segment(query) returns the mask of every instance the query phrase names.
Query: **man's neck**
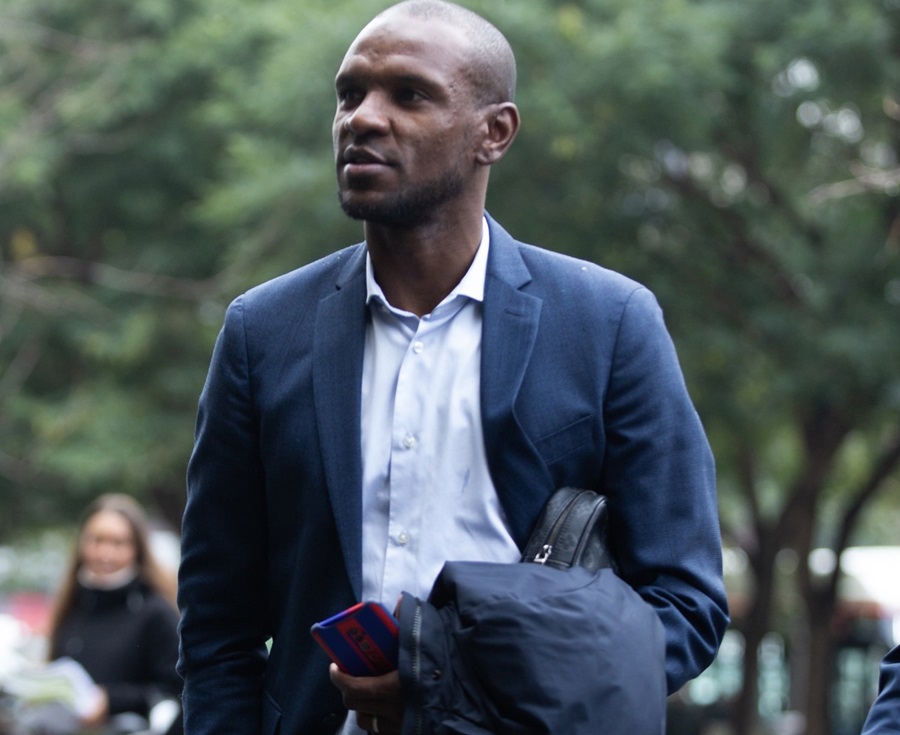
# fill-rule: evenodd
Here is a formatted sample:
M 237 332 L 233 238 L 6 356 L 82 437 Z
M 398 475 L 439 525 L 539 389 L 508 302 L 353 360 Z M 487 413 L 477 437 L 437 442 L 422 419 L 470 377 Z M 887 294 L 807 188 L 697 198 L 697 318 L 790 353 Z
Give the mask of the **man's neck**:
M 457 220 L 451 225 L 428 224 L 412 228 L 391 228 L 369 223 L 365 225 L 366 238 L 375 276 L 389 303 L 395 307 L 422 316 L 431 312 L 453 289 L 468 271 L 482 238 L 482 212 L 476 216 Z

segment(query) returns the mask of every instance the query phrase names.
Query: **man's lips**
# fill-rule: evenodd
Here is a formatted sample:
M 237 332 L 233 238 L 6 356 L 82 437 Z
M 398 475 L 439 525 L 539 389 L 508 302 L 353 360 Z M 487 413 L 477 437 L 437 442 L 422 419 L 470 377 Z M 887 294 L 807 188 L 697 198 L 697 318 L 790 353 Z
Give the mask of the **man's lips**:
M 341 167 L 346 172 L 350 174 L 371 172 L 382 168 L 391 166 L 391 163 L 383 156 L 377 152 L 364 147 L 348 146 L 341 154 L 340 159 Z

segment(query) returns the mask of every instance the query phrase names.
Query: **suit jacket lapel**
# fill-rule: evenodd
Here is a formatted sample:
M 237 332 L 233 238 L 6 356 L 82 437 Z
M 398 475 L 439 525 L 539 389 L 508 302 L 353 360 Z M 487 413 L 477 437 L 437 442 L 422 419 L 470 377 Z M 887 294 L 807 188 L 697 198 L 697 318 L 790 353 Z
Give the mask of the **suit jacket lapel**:
M 531 281 L 531 275 L 520 254 L 518 244 L 495 222 L 489 218 L 491 243 L 484 300 L 482 348 L 481 402 L 485 443 L 490 471 L 513 535 L 520 547 L 524 546 L 534 521 L 546 501 L 553 482 L 549 470 L 531 441 L 522 429 L 515 414 L 515 402 L 537 337 L 542 301 L 520 289 Z
M 365 247 L 361 245 L 351 256 L 340 274 L 335 291 L 320 302 L 315 327 L 313 365 L 313 390 L 324 472 L 346 567 L 356 598 L 360 600 L 362 583 L 361 554 L 361 498 L 362 474 L 360 420 L 361 410 L 361 382 L 366 322 Z
M 516 243 L 495 221 L 488 217 L 491 241 L 484 301 L 481 390 L 482 418 L 487 455 L 491 474 L 516 542 L 522 547 L 553 486 L 549 470 L 516 418 L 514 404 L 537 337 L 542 300 L 521 290 L 532 278 Z M 320 302 L 316 320 L 313 362 L 313 391 L 324 471 L 346 568 L 356 597 L 360 599 L 362 582 L 361 555 L 361 503 L 362 471 L 360 426 L 362 369 L 367 311 L 365 304 L 365 246 L 360 246 L 350 257 L 337 282 L 335 291 Z

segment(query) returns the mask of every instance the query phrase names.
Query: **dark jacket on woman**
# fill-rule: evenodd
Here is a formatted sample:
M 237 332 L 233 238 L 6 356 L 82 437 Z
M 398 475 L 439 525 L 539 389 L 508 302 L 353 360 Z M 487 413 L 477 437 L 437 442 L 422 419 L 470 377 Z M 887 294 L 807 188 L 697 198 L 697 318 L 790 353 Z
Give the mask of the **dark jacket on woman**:
M 181 680 L 175 669 L 178 654 L 177 611 L 139 578 L 121 587 L 113 589 L 94 589 L 78 584 L 74 606 L 61 623 L 51 653 L 52 658 L 70 657 L 82 665 L 98 685 L 106 689 L 109 701 L 109 713 L 134 712 L 146 716 L 150 708 L 163 698 L 180 696 Z

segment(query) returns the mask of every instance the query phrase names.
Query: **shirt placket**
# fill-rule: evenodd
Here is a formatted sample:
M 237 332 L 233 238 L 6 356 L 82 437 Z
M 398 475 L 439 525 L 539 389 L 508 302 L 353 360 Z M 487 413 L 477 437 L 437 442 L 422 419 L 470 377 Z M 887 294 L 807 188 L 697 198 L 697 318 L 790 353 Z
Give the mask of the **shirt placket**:
M 424 461 L 427 450 L 425 433 L 428 393 L 430 382 L 426 346 L 431 325 L 429 320 L 421 319 L 411 337 L 399 369 L 391 429 L 390 501 L 388 517 L 388 535 L 385 562 L 384 590 L 396 589 L 400 579 L 415 578 L 422 529 L 423 505 L 427 501 Z

